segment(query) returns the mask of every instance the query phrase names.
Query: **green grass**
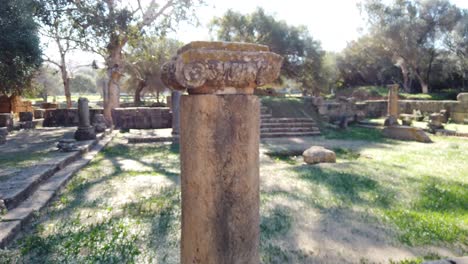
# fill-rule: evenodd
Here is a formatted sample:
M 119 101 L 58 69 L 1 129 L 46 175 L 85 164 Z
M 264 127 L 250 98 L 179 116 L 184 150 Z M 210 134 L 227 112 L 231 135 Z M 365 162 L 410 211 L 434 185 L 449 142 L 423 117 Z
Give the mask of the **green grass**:
M 388 141 L 384 137 L 380 130 L 370 128 L 352 127 L 354 128 L 344 130 L 328 129 L 323 130 L 323 134 L 326 139 L 331 139 L 352 140 L 360 140 L 376 142 L 384 142 Z
M 296 97 L 285 97 L 265 96 L 260 97 L 262 105 L 267 107 L 271 110 L 274 117 L 314 117 L 315 113 L 313 112 L 311 107 L 304 107 L 304 99 Z M 314 120 L 319 120 L 318 118 Z
M 44 160 L 51 156 L 53 154 L 49 151 L 36 151 L 34 152 L 28 152 L 16 153 L 8 155 L 0 155 L 0 166 L 5 167 L 13 167 L 18 168 L 32 165 L 37 162 Z

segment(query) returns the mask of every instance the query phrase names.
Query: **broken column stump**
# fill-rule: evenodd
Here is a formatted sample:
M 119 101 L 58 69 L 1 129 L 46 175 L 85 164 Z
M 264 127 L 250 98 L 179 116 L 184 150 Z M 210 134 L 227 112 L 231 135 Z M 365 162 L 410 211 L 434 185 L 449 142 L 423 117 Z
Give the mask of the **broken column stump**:
M 259 151 L 260 101 L 253 93 L 255 87 L 271 82 L 278 77 L 283 57 L 269 51 L 267 46 L 243 43 L 207 42 L 193 42 L 181 48 L 172 60 L 163 66 L 163 81 L 174 90 L 188 90 L 189 95 L 182 96 L 180 107 L 180 131 L 182 207 L 181 263 L 226 264 L 234 263 L 259 264 Z
M 392 126 L 399 125 L 398 120 L 399 113 L 398 98 L 398 93 L 399 87 L 398 83 L 393 85 L 388 85 L 389 90 L 388 99 L 387 118 L 385 119 L 384 126 Z
M 91 126 L 90 119 L 90 114 L 89 110 L 88 99 L 86 98 L 79 98 L 78 103 L 78 107 L 79 125 L 77 130 L 74 135 L 75 139 L 79 141 L 86 140 L 91 140 L 96 139 L 95 127 Z

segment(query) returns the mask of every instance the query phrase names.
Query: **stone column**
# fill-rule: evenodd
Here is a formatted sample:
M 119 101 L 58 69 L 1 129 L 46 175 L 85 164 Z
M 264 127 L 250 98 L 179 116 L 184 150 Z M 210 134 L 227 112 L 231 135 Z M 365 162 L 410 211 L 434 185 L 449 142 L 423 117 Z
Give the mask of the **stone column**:
M 180 117 L 180 100 L 182 93 L 179 91 L 172 91 L 171 94 L 171 100 L 172 120 L 172 134 L 175 136 L 179 135 Z
M 205 42 L 193 42 L 180 49 L 172 61 L 163 66 L 163 82 L 175 90 L 188 90 L 189 95 L 182 96 L 180 106 L 180 131 L 182 210 L 181 263 L 227 264 L 236 263 L 259 264 L 259 148 L 260 106 L 259 99 L 252 94 L 255 87 L 272 81 L 278 77 L 282 61 L 280 56 L 270 52 L 267 46 L 241 43 Z
M 78 103 L 78 109 L 79 125 L 77 130 L 75 133 L 75 139 L 79 141 L 82 140 L 91 140 L 96 138 L 96 135 L 95 130 L 93 126 L 91 126 L 90 119 L 90 113 L 88 103 L 88 99 L 86 98 L 79 98 Z
M 386 86 L 389 88 L 388 100 L 387 117 L 384 124 L 386 126 L 390 126 L 399 125 L 398 122 L 399 109 L 398 100 L 398 95 L 399 85 L 397 84 L 393 84 L 395 85 L 390 85 Z

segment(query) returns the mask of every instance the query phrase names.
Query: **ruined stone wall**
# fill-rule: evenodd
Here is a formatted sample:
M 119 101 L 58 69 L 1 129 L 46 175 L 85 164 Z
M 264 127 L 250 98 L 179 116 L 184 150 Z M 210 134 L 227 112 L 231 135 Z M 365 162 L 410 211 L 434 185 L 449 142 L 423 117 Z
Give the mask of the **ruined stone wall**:
M 116 128 L 125 129 L 147 129 L 168 128 L 172 128 L 172 115 L 169 108 L 165 107 L 132 107 L 130 108 L 119 108 L 113 109 L 112 114 L 114 124 Z
M 423 113 L 434 113 L 439 112 L 444 109 L 449 111 L 450 114 L 453 121 L 457 123 L 463 123 L 465 119 L 468 119 L 468 94 L 464 93 L 459 94 L 458 100 L 446 100 L 442 101 L 426 100 L 399 100 L 399 113 L 413 114 L 413 110 L 419 110 Z M 381 117 L 387 115 L 387 100 L 369 100 L 362 103 L 359 103 L 366 114 L 367 117 Z
M 58 127 L 62 126 L 66 127 L 73 126 L 78 126 L 79 123 L 78 110 L 77 108 L 73 108 L 69 109 L 46 109 L 44 115 L 43 127 Z M 95 114 L 102 114 L 104 109 L 95 108 L 97 109 L 90 109 L 90 114 L 91 122 L 93 122 Z

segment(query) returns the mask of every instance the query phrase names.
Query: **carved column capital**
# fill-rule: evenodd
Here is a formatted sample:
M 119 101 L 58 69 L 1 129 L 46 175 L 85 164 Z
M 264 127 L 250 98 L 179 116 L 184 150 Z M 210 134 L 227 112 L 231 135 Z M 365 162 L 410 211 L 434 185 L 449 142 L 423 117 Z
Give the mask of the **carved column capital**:
M 245 43 L 221 42 L 193 42 L 180 49 L 175 57 L 169 62 L 163 65 L 162 72 L 162 79 L 165 84 L 171 88 L 177 90 L 188 90 L 189 94 L 252 94 L 255 87 L 267 84 L 278 78 L 283 58 L 277 54 L 270 52 L 268 46 Z

